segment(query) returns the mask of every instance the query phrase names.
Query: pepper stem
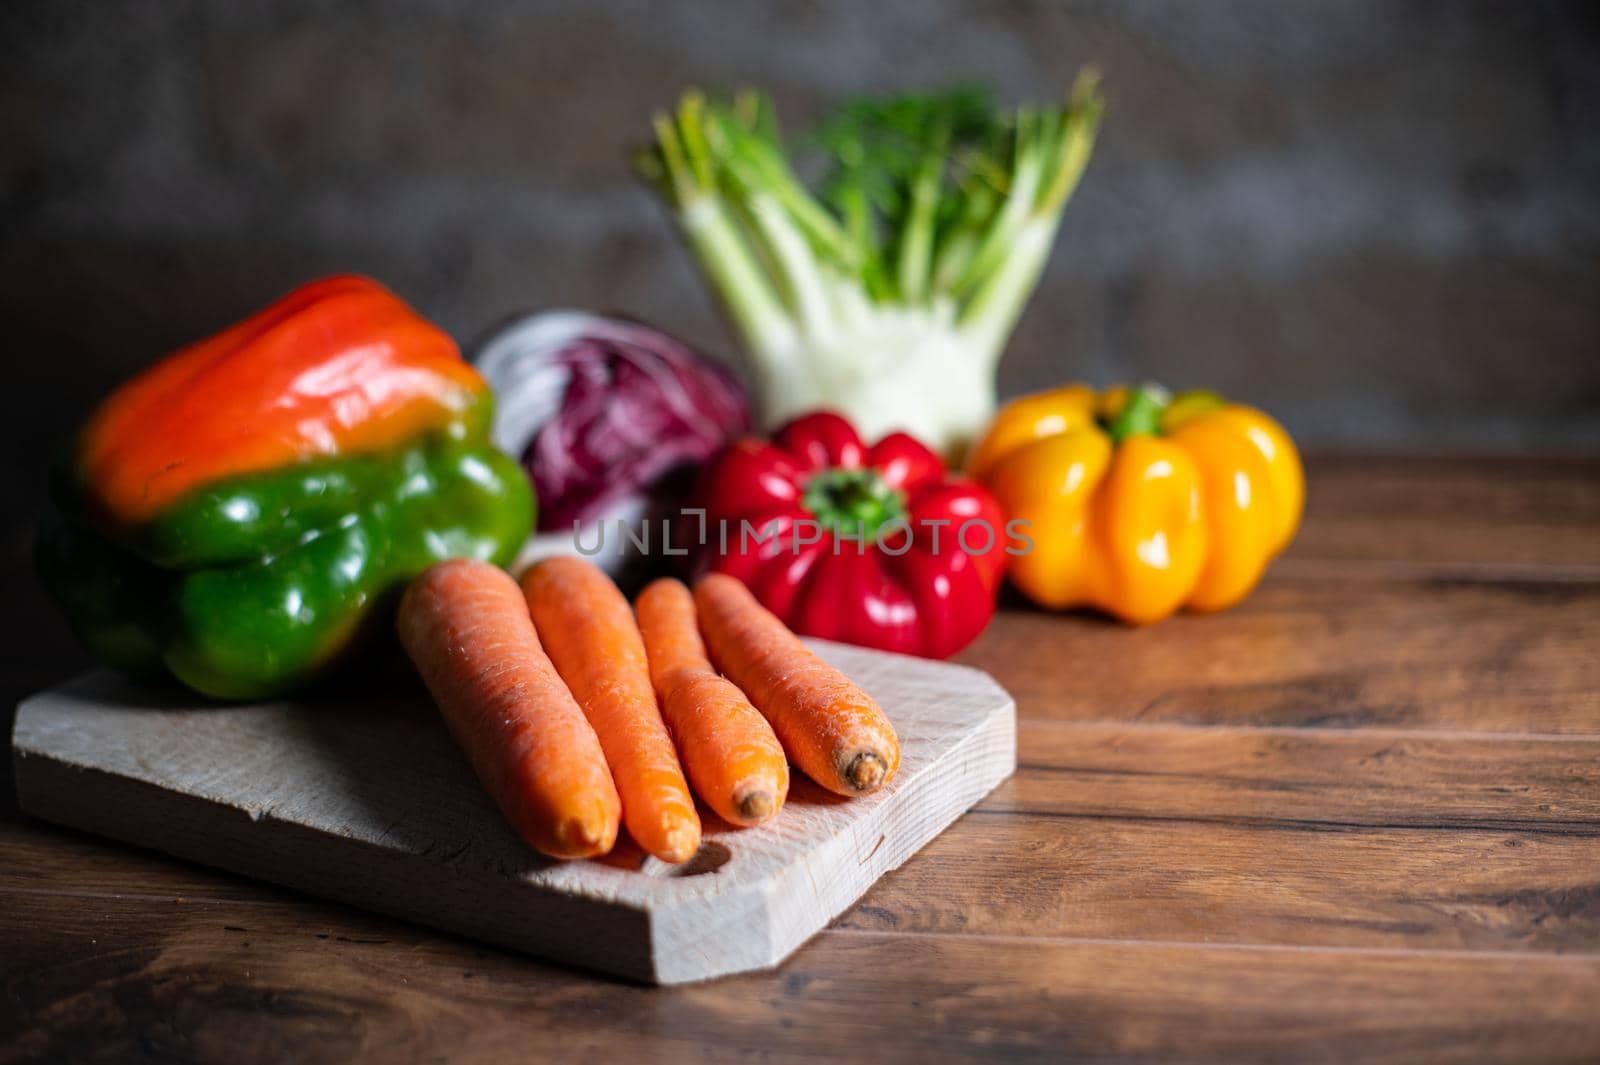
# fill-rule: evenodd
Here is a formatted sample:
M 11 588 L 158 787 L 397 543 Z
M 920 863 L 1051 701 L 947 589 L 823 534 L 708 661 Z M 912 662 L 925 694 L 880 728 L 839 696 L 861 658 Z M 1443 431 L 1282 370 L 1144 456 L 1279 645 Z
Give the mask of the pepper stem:
M 890 487 L 876 470 L 861 468 L 832 468 L 817 473 L 806 483 L 801 504 L 825 528 L 834 533 L 852 537 L 859 535 L 870 541 L 883 524 L 905 517 L 905 503 L 902 493 Z
M 1163 413 L 1170 401 L 1170 396 L 1165 389 L 1155 385 L 1143 385 L 1132 389 L 1124 406 L 1108 423 L 1107 431 L 1113 443 L 1120 443 L 1130 435 L 1159 435 Z

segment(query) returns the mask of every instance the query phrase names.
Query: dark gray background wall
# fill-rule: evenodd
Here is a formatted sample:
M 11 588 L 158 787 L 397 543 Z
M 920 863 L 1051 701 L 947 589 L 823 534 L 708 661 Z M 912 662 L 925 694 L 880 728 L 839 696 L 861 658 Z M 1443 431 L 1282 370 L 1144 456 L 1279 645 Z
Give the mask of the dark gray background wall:
M 1211 385 L 1274 409 L 1311 445 L 1584 446 L 1600 443 L 1600 26 L 1592 3 L 990 3 L 927 1 L 576 3 L 8 2 L 0 23 L 0 318 L 15 367 L 6 428 L 23 442 L 63 432 L 101 390 L 164 350 L 223 324 L 309 277 L 344 269 L 375 273 L 463 338 L 517 307 L 573 304 L 630 310 L 718 351 L 730 344 L 661 211 L 631 177 L 624 153 L 646 133 L 648 116 L 687 84 L 769 86 L 793 123 L 840 94 L 982 77 L 1013 101 L 1057 95 L 1080 63 L 1099 64 L 1111 103 L 1103 138 L 1044 282 L 1002 369 L 1005 392 L 1041 386 L 1065 376 Z
M 1102 140 L 1043 284 L 1002 368 L 1007 393 L 1075 376 L 1210 385 L 1273 409 L 1311 445 L 1584 446 L 1600 443 L 1600 26 L 1595 5 L 1507 3 L 964 3 L 935 0 L 811 3 L 186 3 L 8 3 L 0 27 L 0 321 L 14 371 L 3 429 L 23 455 L 64 434 L 98 394 L 148 360 L 322 273 L 359 269 L 384 279 L 463 339 L 519 306 L 577 305 L 629 310 L 723 352 L 730 343 L 661 210 L 631 177 L 625 154 L 684 84 L 768 86 L 794 124 L 840 94 L 985 78 L 1011 101 L 1055 96 L 1083 62 L 1101 66 L 1111 104 Z
M 1600 5 L 1545 3 L 1290 2 L 984 3 L 947 0 L 667 3 L 406 0 L 398 3 L 7 0 L 0 4 L 0 334 L 4 343 L 1 593 L 21 618 L 47 618 L 26 559 L 49 456 L 97 396 L 158 354 L 224 325 L 308 278 L 346 269 L 374 273 L 462 338 L 517 308 L 562 305 L 628 309 L 722 352 L 730 343 L 662 213 L 630 176 L 625 152 L 685 84 L 770 88 L 793 125 L 839 94 L 987 78 L 1012 102 L 1056 95 L 1086 61 L 1102 67 L 1110 108 L 1102 139 L 1043 285 L 1002 368 L 1008 393 L 1070 377 L 1211 385 L 1274 410 L 1313 448 L 1600 448 Z M 60 627 L 20 633 L 12 646 L 42 684 L 59 676 L 74 652 Z

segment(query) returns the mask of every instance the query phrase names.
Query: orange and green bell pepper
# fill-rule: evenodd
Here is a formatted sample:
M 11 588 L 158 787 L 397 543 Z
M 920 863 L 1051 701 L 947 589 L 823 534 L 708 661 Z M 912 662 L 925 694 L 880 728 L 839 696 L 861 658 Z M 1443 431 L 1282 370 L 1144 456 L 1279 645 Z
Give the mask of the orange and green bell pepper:
M 1117 388 L 1101 394 L 1078 384 L 1015 400 L 1000 411 L 971 453 L 968 471 L 992 490 L 1010 520 L 1024 521 L 1031 545 L 1007 558 L 1007 576 L 1026 596 L 1046 607 L 1092 606 L 1132 623 L 1151 623 L 1182 609 L 1213 611 L 1238 603 L 1255 587 L 1270 560 L 1287 547 L 1299 524 L 1304 496 L 1303 471 L 1295 446 L 1280 424 L 1261 412 L 1205 391 L 1169 397 L 1157 387 Z
M 58 510 L 40 536 L 38 560 L 43 577 L 87 648 L 107 663 L 144 676 L 168 675 L 205 694 L 232 698 L 261 697 L 297 687 L 329 666 L 381 617 L 398 586 L 436 560 L 463 555 L 509 563 L 532 521 L 532 494 L 521 467 L 489 445 L 492 394 L 446 335 L 377 283 L 358 277 L 336 277 L 304 286 L 258 314 L 166 358 L 118 389 L 92 414 L 77 440 L 57 490 Z

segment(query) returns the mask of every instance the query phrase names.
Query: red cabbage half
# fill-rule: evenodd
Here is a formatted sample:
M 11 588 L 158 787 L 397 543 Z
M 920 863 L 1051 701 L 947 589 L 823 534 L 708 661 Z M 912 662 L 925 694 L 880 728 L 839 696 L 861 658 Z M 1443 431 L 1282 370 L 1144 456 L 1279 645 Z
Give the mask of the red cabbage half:
M 521 456 L 536 489 L 540 531 L 571 530 L 575 522 L 593 521 L 622 504 L 643 500 L 679 471 L 700 465 L 731 437 L 749 429 L 749 409 L 743 386 L 728 368 L 701 355 L 671 335 L 643 323 L 574 311 L 554 311 L 517 318 L 478 346 L 473 360 L 497 395 L 494 442 L 510 454 Z

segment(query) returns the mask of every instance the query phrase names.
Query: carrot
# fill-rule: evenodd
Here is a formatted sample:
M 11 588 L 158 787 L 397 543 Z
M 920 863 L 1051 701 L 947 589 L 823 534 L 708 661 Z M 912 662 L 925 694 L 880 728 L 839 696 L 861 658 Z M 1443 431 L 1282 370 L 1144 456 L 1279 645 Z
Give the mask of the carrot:
M 405 592 L 398 614 L 399 637 L 438 705 L 452 735 L 510 824 L 533 847 L 554 858 L 575 858 L 602 854 L 612 849 L 618 830 L 621 804 L 595 733 L 542 649 L 516 581 L 489 563 L 459 559 L 438 563 L 417 578 Z
M 702 630 L 712 658 L 725 675 L 742 689 L 773 727 L 791 761 L 822 787 L 846 796 L 872 792 L 892 776 L 899 762 L 899 744 L 894 729 L 875 701 L 841 673 L 810 651 L 778 618 L 762 607 L 741 582 L 725 574 L 710 574 L 693 588 Z
M 772 728 L 738 688 L 713 670 L 699 633 L 694 598 L 683 582 L 665 577 L 652 583 L 637 597 L 635 608 L 661 713 L 675 741 L 694 791 L 721 817 L 734 825 L 753 826 L 773 817 L 781 807 L 788 791 L 788 760 Z
M 701 826 L 671 738 L 660 716 L 650 678 L 644 646 L 629 604 L 609 578 L 594 565 L 572 556 L 543 560 L 523 576 L 522 587 L 535 626 L 555 666 L 593 726 L 608 761 L 622 801 L 623 823 L 642 849 L 666 862 L 684 862 L 698 850 Z

